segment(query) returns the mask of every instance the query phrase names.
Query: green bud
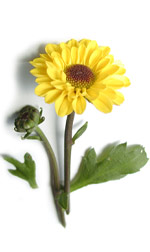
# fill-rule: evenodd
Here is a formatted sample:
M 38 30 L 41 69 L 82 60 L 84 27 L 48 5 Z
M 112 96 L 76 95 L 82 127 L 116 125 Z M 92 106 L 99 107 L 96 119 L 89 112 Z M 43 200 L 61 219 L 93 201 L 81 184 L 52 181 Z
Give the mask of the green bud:
M 29 105 L 28 105 L 24 107 L 19 111 L 18 116 L 15 120 L 15 126 L 14 130 L 18 132 L 26 132 L 27 134 L 26 133 L 25 137 L 29 135 L 34 129 L 37 126 L 44 121 L 44 119 L 46 118 L 42 117 L 42 108 L 40 111 L 34 107 Z

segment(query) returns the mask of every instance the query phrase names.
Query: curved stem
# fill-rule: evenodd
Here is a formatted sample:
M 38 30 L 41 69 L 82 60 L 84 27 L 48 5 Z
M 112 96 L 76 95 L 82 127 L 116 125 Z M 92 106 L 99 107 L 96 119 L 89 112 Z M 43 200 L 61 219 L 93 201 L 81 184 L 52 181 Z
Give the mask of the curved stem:
M 42 130 L 37 126 L 35 129 L 35 131 L 40 137 L 44 144 L 47 151 L 48 155 L 50 159 L 51 173 L 51 182 L 53 194 L 57 211 L 62 225 L 65 227 L 66 226 L 64 212 L 60 206 L 59 205 L 57 200 L 57 196 L 60 191 L 60 182 L 59 178 L 58 167 L 55 155 L 51 146 L 48 140 Z
M 73 111 L 71 114 L 67 116 L 65 131 L 64 151 L 64 181 L 65 179 L 64 192 L 66 193 L 67 197 L 67 206 L 66 213 L 69 214 L 70 210 L 70 173 L 71 155 L 71 151 L 73 142 L 72 139 L 72 129 L 74 117 L 75 113 Z

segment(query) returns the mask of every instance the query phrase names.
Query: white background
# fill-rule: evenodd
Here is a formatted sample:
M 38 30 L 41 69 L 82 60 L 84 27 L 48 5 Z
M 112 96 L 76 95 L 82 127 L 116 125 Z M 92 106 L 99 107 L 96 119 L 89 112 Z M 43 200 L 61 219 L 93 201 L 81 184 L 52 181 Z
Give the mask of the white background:
M 0 3 L 0 38 L 0 88 L 0 118 L 0 154 L 10 154 L 22 161 L 24 153 L 28 151 L 36 162 L 37 166 L 37 181 L 39 186 L 39 190 L 32 190 L 26 182 L 9 174 L 7 168 L 13 168 L 0 157 L 0 251 L 29 252 L 33 251 L 40 252 L 56 251 L 74 252 L 78 251 L 111 252 L 150 252 L 150 246 L 149 238 L 150 232 L 150 170 L 149 163 L 138 173 L 129 176 L 119 181 L 115 181 L 97 185 L 92 185 L 71 194 L 71 214 L 67 218 L 67 226 L 65 230 L 58 222 L 49 185 L 49 169 L 47 156 L 40 142 L 20 140 L 20 135 L 13 132 L 12 114 L 24 105 L 29 104 L 43 107 L 46 120 L 41 126 L 47 135 L 59 158 L 60 169 L 62 179 L 63 157 L 63 135 L 65 118 L 59 118 L 55 115 L 54 106 L 45 104 L 42 98 L 34 95 L 35 79 L 29 72 L 31 68 L 28 61 L 42 53 L 45 43 L 58 43 L 74 38 L 78 40 L 84 38 L 95 39 L 99 45 L 107 45 L 111 47 L 111 53 L 114 54 L 116 60 L 120 60 L 124 63 L 127 70 L 126 74 L 131 80 L 131 86 L 123 90 L 125 101 L 120 107 L 114 107 L 113 112 L 106 115 L 98 111 L 92 105 L 88 105 L 84 114 L 75 118 L 75 131 L 83 122 L 88 121 L 89 125 L 87 132 L 81 137 L 73 148 L 72 165 L 72 176 L 74 175 L 85 149 L 92 145 L 98 154 L 105 145 L 116 141 L 142 144 L 150 157 L 150 82 L 149 78 L 150 66 L 150 47 L 149 28 L 150 20 L 148 0 L 130 0 L 123 1 L 119 0 L 63 1 L 30 0 L 22 1 L 16 0 L 10 1 L 6 0 Z

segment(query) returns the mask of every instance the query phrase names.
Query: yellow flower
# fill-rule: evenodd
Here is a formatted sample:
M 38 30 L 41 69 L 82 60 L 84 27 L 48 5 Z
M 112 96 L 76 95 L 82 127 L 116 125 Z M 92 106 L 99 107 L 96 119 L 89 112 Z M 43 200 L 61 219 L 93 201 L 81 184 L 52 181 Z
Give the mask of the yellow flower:
M 129 86 L 131 81 L 124 75 L 125 69 L 119 61 L 115 62 L 113 56 L 109 54 L 111 48 L 104 46 L 99 47 L 96 41 L 84 39 L 79 42 L 73 39 L 66 43 L 54 44 L 47 44 L 45 48 L 46 54 L 41 54 L 39 58 L 37 58 L 30 62 L 35 68 L 31 70 L 32 75 L 37 76 L 36 81 L 38 85 L 35 90 L 36 95 L 45 97 L 45 102 L 49 104 L 55 102 L 56 113 L 60 116 L 68 115 L 74 111 L 78 114 L 82 114 L 86 107 L 86 101 L 90 102 L 99 110 L 105 113 L 111 112 L 113 104 L 120 105 L 124 100 L 124 96 L 116 90 L 118 89 Z

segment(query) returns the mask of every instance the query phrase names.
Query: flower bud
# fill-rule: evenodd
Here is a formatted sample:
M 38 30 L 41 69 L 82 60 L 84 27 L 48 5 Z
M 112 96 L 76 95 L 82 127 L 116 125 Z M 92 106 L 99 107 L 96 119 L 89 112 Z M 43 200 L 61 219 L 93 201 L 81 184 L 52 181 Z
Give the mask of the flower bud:
M 29 105 L 23 107 L 20 111 L 17 118 L 15 120 L 15 126 L 14 130 L 18 132 L 27 132 L 27 136 L 28 135 L 33 131 L 36 126 L 44 121 L 44 117 L 42 117 L 42 110 L 40 111 L 34 107 Z

